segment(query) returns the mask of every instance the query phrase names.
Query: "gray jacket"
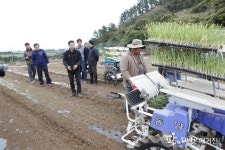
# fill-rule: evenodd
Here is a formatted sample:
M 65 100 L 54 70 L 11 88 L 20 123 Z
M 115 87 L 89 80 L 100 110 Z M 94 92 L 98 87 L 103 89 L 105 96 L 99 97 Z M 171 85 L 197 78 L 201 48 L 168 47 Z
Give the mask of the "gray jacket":
M 84 56 L 85 58 L 84 54 L 85 56 L 84 51 L 84 46 L 79 46 L 81 47 L 76 46 L 75 49 L 79 51 L 80 51 L 81 55 L 82 61 L 84 61 Z
M 27 64 L 33 64 L 31 57 L 32 53 L 32 49 L 29 51 L 26 50 L 24 53 L 24 59 L 26 60 Z M 27 57 L 28 57 L 28 58 L 27 59 Z

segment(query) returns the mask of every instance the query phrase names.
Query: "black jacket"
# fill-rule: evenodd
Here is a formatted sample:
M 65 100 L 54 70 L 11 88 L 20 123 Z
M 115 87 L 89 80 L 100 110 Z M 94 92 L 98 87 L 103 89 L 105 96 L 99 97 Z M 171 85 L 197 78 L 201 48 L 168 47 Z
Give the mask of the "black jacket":
M 88 60 L 89 48 L 85 47 L 84 50 L 84 61 L 87 62 Z
M 99 54 L 98 49 L 93 46 L 91 47 L 90 48 L 88 58 L 88 65 L 97 65 L 98 59 L 99 61 Z
M 78 50 L 74 50 L 72 53 L 70 50 L 68 50 L 64 53 L 63 58 L 63 63 L 66 68 L 69 66 L 73 67 L 75 65 L 79 65 L 77 66 L 81 65 L 82 60 L 81 55 L 81 54 Z

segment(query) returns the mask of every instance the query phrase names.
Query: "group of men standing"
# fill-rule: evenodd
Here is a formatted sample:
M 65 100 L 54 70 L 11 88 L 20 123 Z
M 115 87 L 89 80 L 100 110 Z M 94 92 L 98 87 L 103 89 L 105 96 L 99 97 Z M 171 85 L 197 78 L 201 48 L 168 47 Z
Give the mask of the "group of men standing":
M 69 49 L 64 52 L 63 59 L 63 63 L 68 73 L 69 80 L 72 93 L 71 96 L 77 95 L 78 97 L 82 98 L 82 92 L 81 83 L 87 83 L 87 68 L 90 75 L 90 84 L 97 84 L 97 78 L 98 80 L 97 71 L 97 63 L 99 59 L 99 53 L 97 48 L 95 48 L 93 40 L 89 40 L 89 43 L 85 43 L 83 47 L 82 40 L 77 38 L 77 46 L 75 46 L 75 42 L 72 40 L 68 42 Z M 130 49 L 122 55 L 120 62 L 120 67 L 123 77 L 123 83 L 126 93 L 132 91 L 133 83 L 128 79 L 131 77 L 147 73 L 148 70 L 143 57 L 140 53 L 143 48 L 145 48 L 145 45 L 142 45 L 142 41 L 138 39 L 133 39 L 132 43 L 126 46 Z M 47 84 L 51 86 L 51 79 L 48 72 L 48 65 L 49 61 L 47 55 L 44 50 L 39 48 L 39 44 L 37 43 L 34 44 L 34 52 L 32 50 L 29 43 L 25 43 L 26 50 L 24 53 L 24 57 L 27 63 L 28 72 L 31 84 L 35 82 L 36 68 L 38 73 L 38 78 L 41 86 L 43 86 L 43 78 L 42 71 L 44 71 L 47 82 Z M 76 79 L 77 88 L 75 88 L 74 79 Z M 125 104 L 124 107 L 125 109 Z
M 82 40 L 78 38 L 77 42 L 78 46 L 75 47 L 75 42 L 72 40 L 68 42 L 69 49 L 64 53 L 63 59 L 63 63 L 67 70 L 70 82 L 70 85 L 72 93 L 71 96 L 75 96 L 77 93 L 78 97 L 82 97 L 81 93 L 82 91 L 81 86 L 81 82 L 86 84 L 87 78 L 87 64 L 88 66 L 88 71 L 90 75 L 90 84 L 94 84 L 93 83 L 97 84 L 97 63 L 99 59 L 99 54 L 98 49 L 94 47 L 94 41 L 92 40 L 89 41 L 89 45 L 87 42 L 83 47 L 82 44 Z M 77 91 L 75 88 L 74 79 L 74 75 L 75 76 L 77 87 Z M 81 75 L 82 72 L 82 77 Z
M 31 83 L 34 83 L 35 81 L 36 69 L 38 74 L 38 79 L 40 83 L 40 86 L 43 87 L 43 83 L 44 85 L 42 70 L 45 74 L 46 80 L 47 81 L 47 85 L 51 86 L 52 85 L 50 76 L 49 75 L 48 68 L 47 64 L 49 63 L 48 57 L 46 53 L 43 49 L 40 49 L 40 47 L 38 43 L 35 43 L 34 46 L 35 51 L 34 49 L 33 51 L 29 43 L 25 43 L 26 51 L 24 53 L 24 59 L 25 59 L 27 63 L 27 67 L 30 80 Z
M 97 48 L 95 48 L 93 39 L 88 42 L 90 43 L 85 43 L 83 47 L 82 42 L 82 40 L 81 39 L 77 39 L 77 46 L 75 46 L 75 42 L 72 40 L 68 42 L 68 45 L 69 49 L 63 53 L 63 63 L 65 67 L 67 70 L 71 89 L 72 93 L 71 96 L 79 95 L 77 96 L 81 98 L 82 98 L 82 96 L 81 91 L 82 93 L 81 83 L 86 83 L 87 81 L 87 68 L 90 75 L 90 84 L 96 84 L 97 86 L 97 63 L 99 59 L 99 53 Z M 50 78 L 48 70 L 48 65 L 49 61 L 48 57 L 46 53 L 42 48 L 41 50 L 38 43 L 34 43 L 34 49 L 36 50 L 32 50 L 29 43 L 25 43 L 26 50 L 24 53 L 24 59 L 26 60 L 29 77 L 31 83 L 35 82 L 36 69 L 38 74 L 38 79 L 41 87 L 43 87 L 44 82 L 43 80 L 43 76 L 42 72 L 44 72 L 46 77 L 47 85 L 51 86 L 52 84 L 51 78 Z M 75 88 L 74 79 L 75 76 L 77 87 L 78 88 Z

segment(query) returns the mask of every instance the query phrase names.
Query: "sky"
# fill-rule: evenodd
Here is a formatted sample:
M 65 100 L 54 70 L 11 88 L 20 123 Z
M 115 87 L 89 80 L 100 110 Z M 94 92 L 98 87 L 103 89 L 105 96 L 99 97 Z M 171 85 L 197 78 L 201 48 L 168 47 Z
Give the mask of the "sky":
M 0 51 L 11 51 L 24 50 L 24 43 L 28 42 L 32 45 L 35 43 L 39 43 L 42 49 L 52 49 L 67 48 L 67 43 L 70 39 L 75 41 L 79 38 L 83 39 L 83 43 L 86 42 L 93 37 L 94 30 L 98 30 L 104 25 L 108 26 L 110 23 L 114 23 L 118 25 L 121 13 L 128 9 L 132 6 L 137 3 L 137 0 L 0 0 Z

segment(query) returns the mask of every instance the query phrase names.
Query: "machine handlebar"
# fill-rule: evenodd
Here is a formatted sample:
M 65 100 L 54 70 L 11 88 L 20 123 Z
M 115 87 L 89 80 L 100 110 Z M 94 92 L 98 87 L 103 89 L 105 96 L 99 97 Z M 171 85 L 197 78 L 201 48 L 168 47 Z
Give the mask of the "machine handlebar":
M 111 91 L 111 93 L 117 95 L 121 95 L 117 92 Z
M 119 96 L 114 98 L 118 98 L 120 99 L 125 96 L 124 95 L 124 94 L 112 91 L 111 92 L 111 93 L 116 95 Z

